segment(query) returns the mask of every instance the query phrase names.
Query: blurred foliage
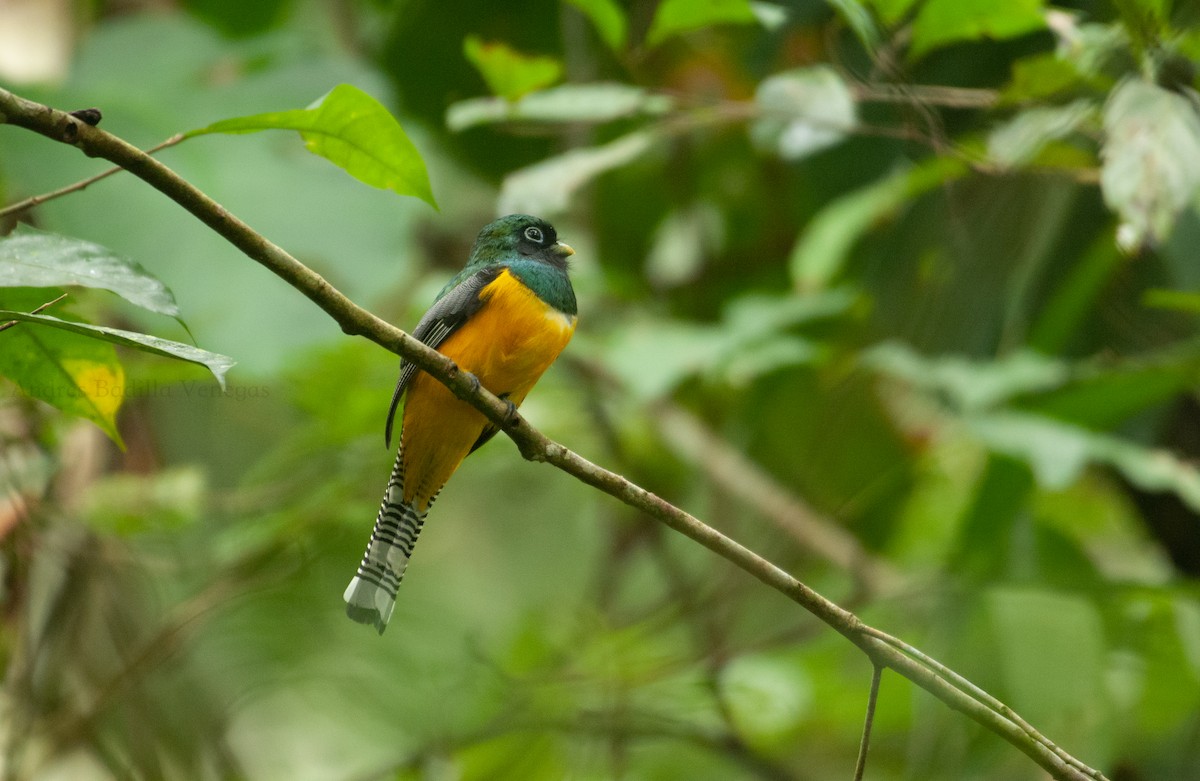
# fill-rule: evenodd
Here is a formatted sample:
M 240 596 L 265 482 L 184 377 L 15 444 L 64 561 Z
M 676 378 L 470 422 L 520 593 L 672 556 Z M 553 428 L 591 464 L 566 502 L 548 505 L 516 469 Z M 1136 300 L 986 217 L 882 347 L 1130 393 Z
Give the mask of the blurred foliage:
M 955 0 L 457 2 L 453 5 L 397 0 L 98 2 L 76 5 L 78 34 L 65 82 L 5 86 L 61 108 L 102 107 L 103 127 L 141 146 L 234 117 L 312 118 L 314 100 L 348 83 L 394 110 L 423 159 L 441 211 L 366 186 L 308 154 L 291 134 L 197 137 L 159 153 L 162 160 L 364 306 L 410 328 L 498 208 L 542 211 L 577 250 L 573 274 L 583 314 L 575 342 L 522 408 L 550 436 L 688 509 L 998 696 L 1067 750 L 1119 780 L 1200 778 L 1200 336 L 1197 332 L 1200 224 L 1200 11 L 1184 0 L 970 2 Z M 340 594 L 362 551 L 391 459 L 379 440 L 397 362 L 369 344 L 347 339 L 307 301 L 129 175 L 118 175 L 21 215 L 61 245 L 51 273 L 6 265 L 2 308 L 26 312 L 70 291 L 47 315 L 198 345 L 238 360 L 224 392 L 200 369 L 27 320 L 0 333 L 0 533 L 3 537 L 2 735 L 4 778 L 499 779 L 809 779 L 851 775 L 870 677 L 868 660 L 817 621 L 702 549 L 547 467 L 525 463 L 503 438 L 471 458 L 442 495 L 383 639 L 344 619 Z M 1041 779 L 1021 753 L 891 673 L 883 677 L 868 778 Z M 0 127 L 0 193 L 8 203 L 61 187 L 105 168 L 24 131 Z M 797 523 L 849 533 L 837 543 L 890 577 L 873 580 L 802 545 Z M 106 400 L 63 394 L 65 378 L 103 371 L 124 391 Z M 702 453 L 676 428 L 683 412 L 708 432 Z M 762 497 L 727 490 L 733 470 L 751 470 Z M 93 261 L 124 284 L 80 285 Z

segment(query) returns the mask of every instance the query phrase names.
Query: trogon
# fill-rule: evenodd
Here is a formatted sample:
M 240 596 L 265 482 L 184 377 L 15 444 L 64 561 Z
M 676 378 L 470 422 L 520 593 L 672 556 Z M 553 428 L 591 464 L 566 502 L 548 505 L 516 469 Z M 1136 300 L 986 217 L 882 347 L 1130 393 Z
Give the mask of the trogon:
M 446 285 L 411 335 L 453 360 L 464 371 L 472 373 L 486 389 L 517 407 L 546 369 L 552 364 L 573 335 L 577 320 L 576 298 L 566 270 L 573 248 L 558 240 L 554 227 L 538 217 L 518 214 L 502 217 L 483 228 L 475 241 L 465 268 Z M 415 365 L 402 361 L 400 377 L 392 398 L 385 427 L 385 439 L 390 447 L 394 416 L 402 397 L 404 402 L 397 456 L 365 555 L 344 594 L 350 619 L 374 626 L 382 634 L 393 610 L 398 587 L 428 512 L 440 490 L 465 457 L 492 438 L 498 430 L 483 415 Z

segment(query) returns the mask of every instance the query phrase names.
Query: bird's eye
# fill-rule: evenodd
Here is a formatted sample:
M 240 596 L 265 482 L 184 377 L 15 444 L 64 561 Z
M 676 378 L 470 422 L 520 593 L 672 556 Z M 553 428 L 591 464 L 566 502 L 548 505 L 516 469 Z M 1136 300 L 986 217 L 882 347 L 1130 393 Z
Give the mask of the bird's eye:
M 542 242 L 544 237 L 541 229 L 535 226 L 530 226 L 525 229 L 524 236 L 529 241 L 539 244 Z

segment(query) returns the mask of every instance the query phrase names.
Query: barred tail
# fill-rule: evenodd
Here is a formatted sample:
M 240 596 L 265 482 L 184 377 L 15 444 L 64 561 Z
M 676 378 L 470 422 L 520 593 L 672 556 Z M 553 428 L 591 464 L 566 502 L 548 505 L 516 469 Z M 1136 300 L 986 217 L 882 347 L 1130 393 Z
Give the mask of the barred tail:
M 356 622 L 373 625 L 381 635 L 389 620 L 395 604 L 396 595 L 414 546 L 423 526 L 432 498 L 423 512 L 418 512 L 413 504 L 405 503 L 403 499 L 404 471 L 402 452 L 397 452 L 397 458 L 374 527 L 371 539 L 356 574 L 344 592 L 347 615 Z

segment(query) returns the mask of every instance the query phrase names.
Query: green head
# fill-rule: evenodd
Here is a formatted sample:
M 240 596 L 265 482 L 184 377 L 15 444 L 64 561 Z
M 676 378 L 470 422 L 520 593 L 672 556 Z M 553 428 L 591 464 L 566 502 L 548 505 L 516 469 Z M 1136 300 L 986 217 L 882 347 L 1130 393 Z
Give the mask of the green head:
M 571 247 L 559 241 L 554 227 L 544 220 L 530 215 L 512 214 L 493 221 L 481 230 L 473 246 L 468 263 L 468 267 L 499 263 L 510 263 L 518 261 L 532 261 L 545 263 L 557 269 L 566 271 L 568 257 L 575 253 Z

